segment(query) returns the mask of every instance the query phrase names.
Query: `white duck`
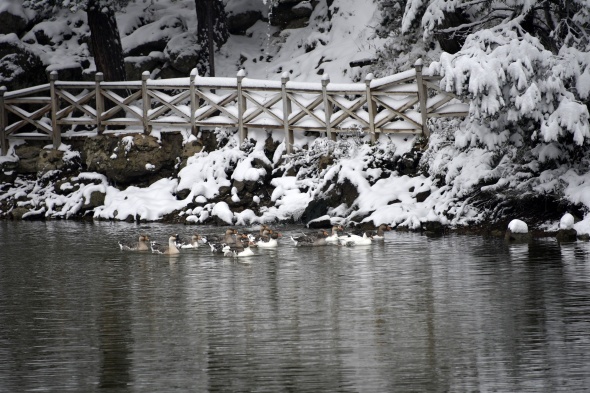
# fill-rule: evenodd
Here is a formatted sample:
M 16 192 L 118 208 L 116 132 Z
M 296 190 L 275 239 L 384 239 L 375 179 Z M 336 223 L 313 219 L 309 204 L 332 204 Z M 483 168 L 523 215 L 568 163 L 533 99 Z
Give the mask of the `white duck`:
M 251 248 L 249 244 L 244 247 L 240 244 L 236 245 L 227 245 L 222 248 L 222 253 L 223 251 L 224 256 L 237 258 L 242 257 L 246 257 L 250 256 L 255 255 Z
M 170 236 L 169 239 L 168 246 L 164 246 L 155 242 L 151 242 L 151 249 L 153 253 L 163 254 L 170 255 L 175 255 L 180 253 L 176 243 L 180 240 L 178 235 L 176 234 Z
M 372 244 L 372 240 L 365 232 L 362 236 L 354 234 L 348 233 L 347 234 L 339 237 L 339 245 L 351 246 L 368 245 Z
M 259 248 L 278 248 L 278 238 L 282 237 L 282 234 L 274 231 L 270 229 L 265 230 L 256 243 Z
M 149 236 L 144 234 L 140 234 L 138 238 L 138 242 L 125 241 L 125 240 L 118 242 L 121 250 L 132 251 L 147 251 L 150 249 L 149 244 Z
M 325 241 L 329 244 L 338 244 L 339 242 L 339 236 L 338 232 L 343 231 L 343 229 L 342 225 L 335 225 L 332 227 L 332 231 L 330 235 L 326 237 Z

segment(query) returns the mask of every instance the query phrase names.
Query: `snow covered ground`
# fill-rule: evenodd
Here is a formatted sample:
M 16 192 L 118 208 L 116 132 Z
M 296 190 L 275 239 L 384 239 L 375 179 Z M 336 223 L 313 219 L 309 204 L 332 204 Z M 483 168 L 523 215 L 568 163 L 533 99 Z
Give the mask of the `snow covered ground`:
M 264 157 L 263 150 L 267 132 L 250 132 L 256 143 L 247 150 L 241 150 L 236 137 L 218 151 L 198 153 L 191 157 L 175 178 L 163 179 L 145 188 L 131 187 L 120 191 L 97 174 L 83 174 L 82 177 L 96 177 L 94 183 L 79 182 L 77 191 L 65 197 L 56 193 L 51 184 L 42 187 L 38 181 L 20 179 L 10 189 L 1 188 L 0 201 L 28 194 L 28 202 L 19 202 L 23 206 L 51 217 L 68 217 L 77 213 L 88 200 L 92 191 L 99 189 L 107 193 L 104 205 L 95 209 L 94 218 L 125 220 L 129 216 L 145 220 L 157 220 L 175 211 L 190 223 L 201 223 L 213 215 L 228 223 L 247 224 L 298 219 L 311 201 L 320 197 L 327 184 L 348 181 L 357 187 L 359 195 L 353 206 L 334 206 L 328 214 L 346 222 L 361 214 L 376 225 L 384 223 L 418 229 L 425 221 L 438 221 L 445 225 L 458 226 L 484 223 L 488 212 L 472 204 L 471 196 L 479 190 L 502 193 L 508 188 L 514 191 L 560 194 L 565 201 L 590 208 L 590 173 L 566 166 L 544 171 L 538 177 L 512 170 L 511 154 L 519 154 L 516 148 L 499 159 L 498 152 L 486 145 L 494 146 L 497 141 L 484 140 L 478 148 L 464 149 L 474 134 L 464 131 L 459 121 L 437 120 L 432 126 L 433 132 L 428 150 L 424 154 L 422 175 L 412 177 L 374 166 L 383 160 L 393 161 L 411 150 L 416 137 L 382 135 L 375 145 L 370 145 L 366 136 L 358 135 L 341 139 L 335 143 L 297 134 L 296 153 L 287 160 L 281 160 L 281 154 L 285 151 L 284 136 L 279 132 L 272 133 L 279 146 L 272 160 Z M 348 66 L 351 61 L 374 57 L 387 40 L 374 36 L 374 28 L 380 21 L 376 3 L 366 1 L 361 8 L 357 0 L 339 0 L 331 6 L 332 18 L 326 21 L 327 2 L 319 1 L 306 27 L 281 31 L 267 23 L 258 22 L 243 36 L 232 36 L 216 56 L 217 76 L 234 76 L 242 66 L 251 78 L 279 80 L 283 72 L 288 72 L 292 81 L 318 82 L 327 73 L 332 82 L 349 82 L 361 80 L 371 69 Z M 295 176 L 283 175 L 272 180 L 274 206 L 264 209 L 257 215 L 250 209 L 234 214 L 224 202 L 213 204 L 206 202 L 219 193 L 219 188 L 231 185 L 233 180 L 245 179 L 255 181 L 265 175 L 251 165 L 253 159 L 267 160 L 274 172 L 282 173 L 299 162 L 301 168 L 327 153 L 336 159 L 331 166 L 312 175 L 303 169 Z M 156 19 L 180 17 L 189 28 L 195 24 L 194 0 L 160 1 L 150 9 L 150 17 Z M 130 4 L 118 18 L 121 33 L 130 41 L 147 4 L 138 0 Z M 52 50 L 39 46 L 45 62 L 57 67 L 61 61 L 70 61 L 88 48 L 71 44 Z M 590 214 L 573 226 L 580 233 L 590 233 Z M 241 2 L 230 2 L 233 7 L 258 6 L 264 11 L 266 0 Z M 175 195 L 179 189 L 190 189 L 190 195 L 179 201 Z M 544 224 L 546 230 L 558 230 L 558 220 Z M 64 28 L 57 18 L 50 26 L 55 32 Z M 186 208 L 192 201 L 202 202 L 198 208 Z M 0 162 L 14 160 L 14 156 L 0 157 Z M 417 195 L 425 192 L 428 196 L 418 201 Z M 530 165 L 542 165 L 543 159 L 538 159 Z M 502 133 L 488 138 L 507 138 Z M 540 157 L 551 152 L 539 152 Z

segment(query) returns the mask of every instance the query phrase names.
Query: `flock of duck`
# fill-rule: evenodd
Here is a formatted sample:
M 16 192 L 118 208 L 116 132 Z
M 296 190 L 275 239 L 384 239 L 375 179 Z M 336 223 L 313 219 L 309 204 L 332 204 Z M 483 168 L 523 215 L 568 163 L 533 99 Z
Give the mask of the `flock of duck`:
M 137 242 L 119 241 L 120 249 L 128 251 L 150 251 L 157 254 L 175 255 L 180 253 L 183 248 L 196 248 L 208 245 L 213 253 L 220 254 L 230 257 L 242 257 L 254 255 L 253 248 L 276 248 L 279 244 L 278 239 L 282 237 L 281 233 L 272 229 L 266 225 L 262 225 L 258 233 L 241 233 L 232 228 L 228 229 L 221 235 L 213 234 L 209 235 L 193 234 L 189 243 L 183 243 L 179 235 L 175 233 L 169 237 L 167 245 L 152 241 L 148 234 L 140 234 Z M 316 232 L 304 233 L 298 236 L 291 236 L 291 240 L 297 246 L 321 246 L 330 244 L 346 246 L 368 245 L 375 241 L 383 240 L 385 232 L 392 230 L 389 225 L 381 224 L 376 231 L 350 232 L 344 233 L 344 227 L 340 225 L 333 225 L 331 232 L 323 229 Z

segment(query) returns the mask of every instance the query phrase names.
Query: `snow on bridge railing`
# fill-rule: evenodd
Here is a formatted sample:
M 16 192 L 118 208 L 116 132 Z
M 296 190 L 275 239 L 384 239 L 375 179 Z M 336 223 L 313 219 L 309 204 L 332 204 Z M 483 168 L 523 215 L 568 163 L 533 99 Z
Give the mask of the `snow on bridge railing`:
M 57 72 L 51 72 L 49 84 L 8 92 L 5 87 L 0 87 L 0 142 L 2 155 L 7 154 L 9 138 L 51 140 L 57 149 L 63 138 L 99 135 L 114 127 L 123 126 L 149 133 L 155 128 L 174 127 L 190 128 L 195 136 L 201 127 L 237 127 L 241 140 L 246 139 L 249 127 L 285 131 L 287 154 L 292 152 L 295 132 L 310 131 L 325 133 L 328 138 L 335 139 L 337 133 L 362 131 L 369 134 L 374 142 L 379 133 L 406 133 L 428 135 L 427 120 L 431 117 L 466 117 L 468 107 L 451 94 L 441 91 L 436 82 L 439 77 L 423 74 L 420 59 L 412 69 L 385 78 L 374 78 L 370 73 L 362 83 L 331 83 L 327 74 L 323 76 L 321 82 L 291 82 L 287 73 L 282 74 L 281 81 L 249 79 L 241 69 L 235 78 L 201 77 L 193 70 L 190 77 L 155 80 L 149 78 L 149 72 L 144 72 L 140 81 L 105 82 L 101 73 L 95 74 L 95 81 L 77 82 L 58 80 Z M 437 95 L 429 95 L 428 89 L 437 91 Z

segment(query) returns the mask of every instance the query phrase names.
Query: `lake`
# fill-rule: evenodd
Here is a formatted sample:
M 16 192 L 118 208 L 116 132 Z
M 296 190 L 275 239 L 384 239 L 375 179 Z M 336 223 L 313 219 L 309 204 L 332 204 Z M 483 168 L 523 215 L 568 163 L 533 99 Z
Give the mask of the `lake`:
M 383 242 L 358 247 L 295 247 L 288 237 L 302 232 L 302 226 L 276 226 L 284 235 L 277 250 L 255 250 L 256 255 L 242 260 L 212 254 L 208 246 L 185 250 L 177 257 L 119 250 L 117 239 L 134 239 L 141 231 L 162 242 L 174 232 L 186 239 L 196 230 L 205 233 L 222 233 L 225 228 L 171 225 L 57 221 L 37 222 L 0 221 L 0 392 L 214 392 L 410 392 L 565 392 L 586 391 L 590 385 L 590 242 L 560 243 L 546 238 L 529 244 L 507 244 L 501 239 L 454 235 L 432 238 L 416 233 L 390 231 Z

